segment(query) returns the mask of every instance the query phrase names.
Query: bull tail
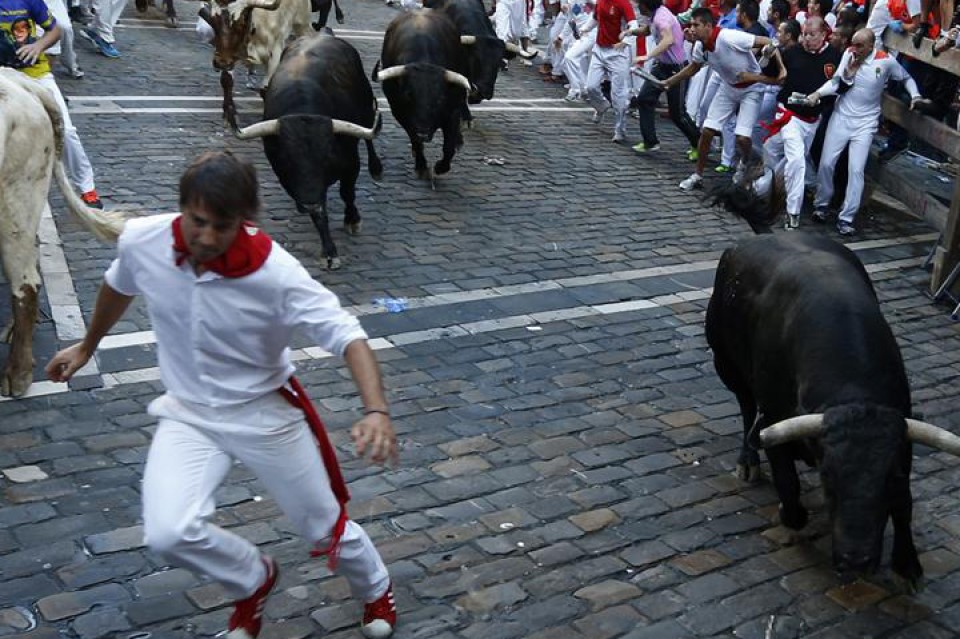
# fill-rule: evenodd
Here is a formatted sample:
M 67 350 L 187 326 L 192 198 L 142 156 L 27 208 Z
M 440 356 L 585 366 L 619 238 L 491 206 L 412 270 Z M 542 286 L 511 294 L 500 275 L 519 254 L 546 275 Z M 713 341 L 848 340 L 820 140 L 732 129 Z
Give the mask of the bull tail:
M 125 223 L 125 216 L 121 213 L 114 211 L 107 212 L 88 207 L 75 192 L 68 180 L 62 161 L 58 159 L 54 166 L 54 176 L 70 211 L 84 227 L 102 241 L 110 243 L 115 243 Z
M 333 0 L 333 4 L 335 13 L 335 18 L 338 24 L 344 24 L 344 14 L 339 5 L 338 0 Z
M 107 242 L 116 242 L 125 222 L 125 216 L 115 212 L 106 212 L 88 207 L 75 192 L 66 175 L 62 160 L 64 145 L 64 132 L 63 121 L 59 108 L 51 94 L 34 83 L 30 82 L 22 85 L 40 100 L 50 120 L 54 133 L 55 152 L 54 177 L 63 195 L 69 210 L 81 223 L 88 230 L 101 240 Z

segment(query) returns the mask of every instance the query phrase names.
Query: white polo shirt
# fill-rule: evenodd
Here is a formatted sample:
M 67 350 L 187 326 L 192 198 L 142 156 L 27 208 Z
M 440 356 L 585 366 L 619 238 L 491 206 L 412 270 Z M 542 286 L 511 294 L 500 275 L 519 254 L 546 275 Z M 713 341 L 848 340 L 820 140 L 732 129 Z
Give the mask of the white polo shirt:
M 737 74 L 741 72 L 761 73 L 761 68 L 752 51 L 755 45 L 755 35 L 734 29 L 720 29 L 715 44 L 714 51 L 710 52 L 706 51 L 702 42 L 696 42 L 691 55 L 692 60 L 699 64 L 709 64 L 712 70 L 726 83 L 734 86 L 738 84 Z
M 858 121 L 871 119 L 878 120 L 882 109 L 881 97 L 889 80 L 902 81 L 913 99 L 920 96 L 916 83 L 895 58 L 882 51 L 873 51 L 861 65 L 851 83 L 845 80 L 848 66 L 852 58 L 852 52 L 848 49 L 842 56 L 838 69 L 831 80 L 827 81 L 817 92 L 822 96 L 837 94 L 842 83 L 851 86 L 847 91 L 839 95 L 831 117 L 839 116 Z
M 156 336 L 161 380 L 168 392 L 179 399 L 214 407 L 244 403 L 278 390 L 294 371 L 287 348 L 295 330 L 300 330 L 322 349 L 341 356 L 350 342 L 367 337 L 356 318 L 342 309 L 336 295 L 314 280 L 297 260 L 274 241 L 269 257 L 260 269 L 247 276 L 229 279 L 209 271 L 197 276 L 187 260 L 177 267 L 173 247 L 172 222 L 176 215 L 170 214 L 129 220 L 118 242 L 118 255 L 105 274 L 106 284 L 122 294 L 144 296 Z

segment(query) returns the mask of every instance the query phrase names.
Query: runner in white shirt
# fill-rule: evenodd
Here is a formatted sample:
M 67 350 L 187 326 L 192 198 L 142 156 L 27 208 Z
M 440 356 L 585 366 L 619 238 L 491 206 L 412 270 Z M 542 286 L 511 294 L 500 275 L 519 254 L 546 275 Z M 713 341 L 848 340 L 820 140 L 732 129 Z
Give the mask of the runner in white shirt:
M 814 205 L 813 219 L 823 223 L 827 218 L 827 208 L 833 195 L 833 180 L 836 163 L 844 148 L 849 144 L 848 183 L 843 206 L 838 216 L 837 231 L 845 237 L 856 233 L 853 223 L 859 206 L 864 184 L 864 171 L 871 143 L 879 123 L 883 92 L 889 80 L 902 81 L 911 97 L 911 110 L 922 100 L 915 82 L 897 61 L 886 52 L 874 50 L 875 36 L 870 28 L 864 27 L 854 34 L 850 48 L 844 53 L 836 74 L 818 90 L 806 98 L 808 103 L 815 104 L 824 96 L 840 94 L 827 127 L 818 173 L 818 187 Z
M 396 458 L 396 443 L 376 359 L 357 320 L 342 309 L 332 293 L 310 277 L 301 264 L 260 230 L 248 224 L 260 208 L 255 168 L 226 153 L 206 153 L 186 170 L 180 182 L 181 216 L 161 215 L 129 221 L 120 237 L 117 257 L 107 272 L 84 340 L 56 354 L 45 368 L 51 380 L 64 383 L 85 364 L 137 294 L 144 296 L 156 336 L 160 374 L 166 392 L 151 403 L 147 411 L 160 419 L 148 454 L 142 487 L 145 543 L 169 562 L 217 580 L 228 595 L 238 599 L 228 625 L 226 639 L 254 639 L 260 633 L 263 604 L 277 581 L 278 564 L 247 540 L 214 524 L 214 494 L 237 459 L 254 471 L 297 530 L 314 546 L 314 554 L 328 554 L 331 567 L 346 578 L 355 597 L 366 603 L 361 628 L 365 637 L 386 638 L 397 623 L 391 583 L 382 559 L 363 529 L 347 517 L 345 505 L 349 497 L 332 447 L 295 377 L 288 346 L 295 330 L 310 336 L 320 347 L 344 358 L 359 390 L 365 413 L 351 431 L 358 453 L 380 463 Z
M 707 63 L 720 80 L 720 87 L 710 106 L 702 128 L 698 146 L 698 154 L 695 172 L 679 184 L 682 191 L 702 187 L 702 177 L 712 141 L 717 132 L 721 130 L 729 119 L 736 116 L 735 134 L 741 157 L 741 166 L 746 166 L 751 154 L 753 128 L 756 124 L 763 93 L 762 85 L 741 82 L 738 77 L 740 72 L 761 73 L 761 67 L 752 50 L 757 47 L 767 47 L 774 48 L 769 38 L 730 29 L 721 29 L 715 26 L 713 16 L 709 9 L 701 7 L 693 11 L 689 33 L 695 44 L 691 57 L 693 62 L 663 82 L 666 89 L 689 78 Z

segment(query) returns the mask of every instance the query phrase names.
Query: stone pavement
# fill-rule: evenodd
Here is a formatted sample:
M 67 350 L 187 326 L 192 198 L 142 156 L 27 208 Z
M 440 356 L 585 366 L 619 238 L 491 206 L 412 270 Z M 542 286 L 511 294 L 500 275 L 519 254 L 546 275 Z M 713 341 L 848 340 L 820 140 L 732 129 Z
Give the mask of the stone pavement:
M 516 64 L 498 81 L 498 101 L 481 108 L 450 173 L 437 180 L 435 190 L 414 178 L 407 142 L 387 111 L 379 147 L 387 171 L 379 186 L 361 173 L 358 204 L 366 224 L 357 238 L 334 229 L 345 267 L 325 272 L 316 232 L 280 189 L 258 145 L 224 136 L 210 52 L 192 34 L 194 4 L 179 3 L 184 29 L 164 29 L 156 12 L 140 17 L 130 8 L 117 38 L 123 58 L 107 61 L 78 41 L 85 80 L 61 80 L 108 205 L 149 213 L 176 210 L 176 179 L 187 161 L 202 149 L 230 148 L 257 162 L 264 187 L 264 227 L 361 316 L 381 359 L 403 448 L 398 469 L 370 468 L 352 459 L 347 431 L 359 406 L 344 367 L 305 343 L 296 345 L 302 379 L 317 400 L 344 462 L 353 495 L 351 513 L 376 539 L 395 579 L 401 622 L 396 637 L 460 638 L 757 637 L 818 637 L 956 637 L 960 626 L 960 463 L 950 456 L 916 447 L 914 532 L 928 580 L 924 593 L 908 597 L 889 576 L 889 540 L 883 569 L 870 580 L 843 587 L 829 568 L 830 541 L 815 473 L 802 477 L 814 520 L 801 538 L 791 540 L 776 523 L 776 496 L 767 482 L 747 486 L 732 476 L 741 429 L 735 402 L 714 372 L 701 327 L 716 259 L 749 228 L 674 186 L 689 172 L 680 138 L 666 120 L 660 123 L 664 151 L 645 159 L 609 141 L 611 130 L 587 124 L 588 112 L 561 102 L 562 88 L 542 83 L 533 70 Z M 154 424 L 144 406 L 160 392 L 148 317 L 137 304 L 105 343 L 96 369 L 65 390 L 39 381 L 35 397 L 0 403 L 0 637 L 210 638 L 223 629 L 230 610 L 220 589 L 146 552 L 141 543 L 138 479 Z M 960 329 L 923 295 L 929 276 L 920 266 L 936 234 L 916 219 L 864 213 L 853 247 L 868 266 L 905 357 L 917 411 L 928 420 L 960 433 L 956 384 L 960 369 Z M 359 606 L 298 538 L 255 479 L 238 465 L 218 494 L 217 523 L 245 536 L 278 557 L 284 572 L 266 610 L 265 638 L 356 637 Z M 66 216 L 57 196 L 52 202 L 77 304 L 87 316 L 113 249 L 99 244 Z M 354 0 L 341 33 L 360 50 L 366 70 L 373 68 L 383 30 L 396 13 L 378 0 Z M 37 335 L 38 370 L 62 340 L 62 327 L 46 320 Z M 386 314 L 373 298 L 406 297 L 408 311 Z M 252 93 L 242 93 L 242 121 L 254 122 L 258 103 Z M 832 233 L 805 221 L 804 232 Z

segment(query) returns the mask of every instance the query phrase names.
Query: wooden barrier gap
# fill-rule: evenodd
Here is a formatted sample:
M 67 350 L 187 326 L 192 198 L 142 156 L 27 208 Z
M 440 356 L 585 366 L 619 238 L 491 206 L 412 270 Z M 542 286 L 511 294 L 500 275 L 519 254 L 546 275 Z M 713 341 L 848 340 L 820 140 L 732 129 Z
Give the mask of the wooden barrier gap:
M 911 134 L 956 160 L 960 159 L 960 133 L 938 121 L 909 110 L 908 105 L 886 94 L 883 100 L 883 116 L 902 126 Z M 953 194 L 945 226 L 942 230 L 942 240 L 935 250 L 931 279 L 930 292 L 937 291 L 947 277 L 960 261 L 960 180 L 955 177 Z M 960 51 L 952 47 L 937 56 L 933 55 L 933 40 L 925 38 L 919 48 L 914 48 L 910 34 L 897 34 L 888 29 L 883 34 L 883 46 L 960 77 Z

